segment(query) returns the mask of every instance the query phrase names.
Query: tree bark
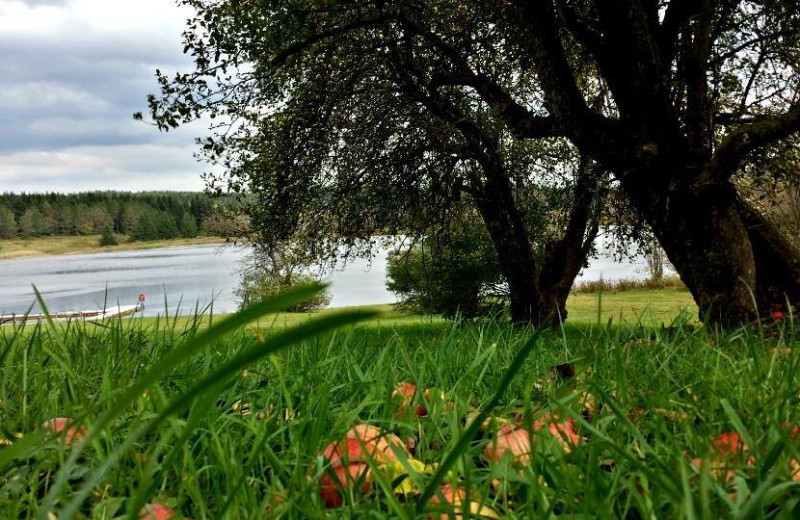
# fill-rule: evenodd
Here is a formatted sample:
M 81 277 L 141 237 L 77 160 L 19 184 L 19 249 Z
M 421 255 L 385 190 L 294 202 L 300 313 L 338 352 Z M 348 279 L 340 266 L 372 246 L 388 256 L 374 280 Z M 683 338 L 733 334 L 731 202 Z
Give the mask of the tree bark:
M 574 198 L 571 208 L 568 223 L 564 234 L 560 239 L 547 244 L 545 255 L 538 278 L 539 296 L 537 311 L 541 320 L 550 319 L 552 325 L 556 326 L 568 317 L 566 302 L 575 280 L 583 267 L 599 230 L 599 221 L 593 214 L 593 207 L 598 195 L 598 179 L 602 172 L 591 168 L 584 158 L 574 189 Z
M 735 326 L 754 319 L 757 315 L 753 292 L 756 288 L 756 262 L 748 231 L 743 222 L 737 204 L 737 197 L 733 184 L 727 183 L 698 186 L 690 182 L 697 179 L 696 169 L 672 174 L 669 185 L 659 184 L 659 179 L 668 178 L 658 172 L 638 172 L 623 179 L 623 186 L 650 225 L 673 265 L 691 292 L 698 306 L 701 320 L 718 323 L 724 326 Z
M 577 179 L 567 225 L 563 237 L 547 245 L 545 257 L 541 264 L 537 266 L 527 231 L 513 195 L 509 181 L 501 167 L 491 168 L 484 165 L 487 180 L 474 198 L 493 243 L 503 273 L 509 285 L 511 317 L 515 324 L 533 324 L 537 326 L 544 323 L 557 326 L 568 317 L 566 302 L 575 279 L 583 267 L 598 232 L 598 220 L 595 214 L 595 203 L 599 195 L 598 180 L 605 172 L 584 162 Z
M 475 201 L 494 246 L 501 269 L 509 284 L 511 319 L 516 324 L 533 324 L 538 325 L 540 321 L 534 312 L 538 298 L 538 287 L 536 277 L 537 270 L 529 238 L 521 216 L 516 206 L 510 184 L 504 172 L 499 171 L 499 166 L 494 166 L 498 171 L 492 171 L 484 165 L 484 170 L 487 180 L 475 195 Z
M 800 307 L 800 253 L 783 235 L 779 229 L 756 209 L 740 198 L 737 202 L 740 215 L 746 227 L 749 239 L 752 245 L 756 266 L 756 289 L 755 293 L 759 313 L 762 317 L 771 318 L 774 311 L 791 312 L 791 306 Z
M 569 314 L 566 303 L 573 285 L 584 264 L 599 230 L 598 222 L 594 222 L 589 228 L 588 221 L 583 233 L 580 237 L 574 234 L 568 233 L 560 240 L 550 244 L 539 278 L 539 298 L 537 310 L 540 321 L 549 320 L 554 327 L 566 320 Z

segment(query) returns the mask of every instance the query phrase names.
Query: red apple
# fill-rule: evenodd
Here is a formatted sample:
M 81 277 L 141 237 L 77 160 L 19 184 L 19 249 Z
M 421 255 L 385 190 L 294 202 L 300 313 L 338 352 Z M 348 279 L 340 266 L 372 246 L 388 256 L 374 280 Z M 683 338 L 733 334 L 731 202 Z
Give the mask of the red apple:
M 57 435 L 67 430 L 63 438 L 66 445 L 71 445 L 82 440 L 88 432 L 88 429 L 84 426 L 80 426 L 77 430 L 74 426 L 69 426 L 70 422 L 70 418 L 59 417 L 48 420 L 44 423 L 43 427 L 50 430 Z
M 371 487 L 367 479 L 370 471 L 370 462 L 377 464 L 384 464 L 398 459 L 397 455 L 399 451 L 405 452 L 405 446 L 402 440 L 395 435 L 386 432 L 375 426 L 363 424 L 358 424 L 350 429 L 343 440 L 329 444 L 323 452 L 323 457 L 330 462 L 330 468 L 320 479 L 320 495 L 327 507 L 337 507 L 342 504 L 343 498 L 341 491 L 346 491 L 359 484 L 358 492 L 367 493 Z
M 716 455 L 718 455 L 724 458 L 730 458 L 736 456 L 740 456 L 743 452 L 748 450 L 747 446 L 741 439 L 738 433 L 734 432 L 721 433 L 722 434 L 711 442 L 712 447 Z
M 322 475 L 320 483 L 320 496 L 327 507 L 331 508 L 341 506 L 343 502 L 342 491 L 347 491 L 359 484 L 358 492 L 367 493 L 370 487 L 367 477 L 369 473 L 369 465 L 367 461 L 370 457 L 370 453 L 374 453 L 379 451 L 374 445 L 369 446 L 359 439 L 354 437 L 348 437 L 344 440 L 332 443 L 326 447 L 323 453 L 324 458 L 330 462 L 330 469 Z
M 797 440 L 800 435 L 800 426 L 796 425 L 791 426 L 786 422 L 781 423 L 781 428 L 785 430 L 789 430 L 789 435 L 792 440 Z
M 158 503 L 151 503 L 144 506 L 140 511 L 139 516 L 140 520 L 167 520 L 176 517 L 176 512 L 164 504 Z
M 402 419 L 406 417 L 407 413 L 407 408 L 412 404 L 414 396 L 416 393 L 416 385 L 408 382 L 399 382 L 392 394 L 392 398 L 400 398 L 401 403 L 395 416 L 398 419 Z M 427 416 L 428 412 L 427 408 L 421 404 L 416 407 L 416 413 L 417 417 L 422 417 Z M 426 398 L 429 395 L 427 389 L 425 392 Z
M 382 463 L 389 461 L 397 460 L 396 449 L 405 452 L 406 448 L 402 440 L 394 434 L 388 433 L 375 426 L 363 424 L 359 424 L 352 427 L 346 434 L 346 438 L 356 439 L 363 443 L 368 452 L 377 462 Z
M 735 475 L 735 470 L 730 468 L 733 465 L 738 465 L 745 464 L 749 465 L 754 463 L 754 459 L 752 455 L 747 455 L 749 448 L 741 439 L 737 432 L 728 432 L 720 435 L 711 441 L 711 451 L 707 459 L 693 458 L 692 463 L 699 471 L 707 461 L 708 462 L 711 475 L 718 481 L 727 482 Z
M 487 460 L 491 462 L 497 462 L 501 460 L 505 453 L 510 453 L 513 461 L 522 464 L 528 464 L 530 460 L 531 446 L 531 440 L 534 434 L 523 428 L 518 427 L 514 425 L 503 425 L 497 431 L 492 443 L 488 444 L 484 450 L 484 455 Z
M 398 420 L 406 417 L 408 408 L 413 402 L 414 396 L 418 392 L 415 384 L 407 382 L 399 382 L 392 393 L 392 398 L 400 398 L 401 403 L 395 416 Z M 425 405 L 419 404 L 415 411 L 417 417 L 423 417 L 428 415 L 428 410 Z M 425 389 L 423 393 L 425 401 L 431 402 L 432 389 Z M 446 398 L 443 391 L 438 391 L 434 396 L 442 401 Z
M 571 417 L 559 422 L 552 416 L 552 415 L 548 414 L 534 422 L 533 429 L 538 435 L 538 430 L 543 429 L 546 425 L 548 433 L 556 438 L 560 443 L 565 452 L 569 453 L 573 446 L 577 446 L 580 442 L 580 437 L 576 434 L 574 421 Z
M 492 463 L 500 460 L 507 451 L 515 463 L 530 464 L 531 442 L 545 435 L 549 435 L 557 439 L 565 452 L 569 452 L 572 447 L 580 443 L 580 438 L 575 432 L 574 421 L 570 418 L 560 422 L 549 413 L 534 422 L 530 429 L 514 424 L 505 424 L 499 428 L 492 442 L 485 447 L 484 454 L 485 458 Z

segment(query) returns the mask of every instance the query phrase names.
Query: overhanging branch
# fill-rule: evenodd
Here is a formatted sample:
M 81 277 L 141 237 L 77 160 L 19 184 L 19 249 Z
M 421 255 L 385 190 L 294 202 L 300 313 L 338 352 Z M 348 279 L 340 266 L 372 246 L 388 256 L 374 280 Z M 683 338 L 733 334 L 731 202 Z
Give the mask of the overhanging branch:
M 270 65 L 274 67 L 281 66 L 292 57 L 302 52 L 313 45 L 324 40 L 345 34 L 351 31 L 385 23 L 394 17 L 390 14 L 381 14 L 383 15 L 356 20 L 348 24 L 331 28 L 311 35 L 304 39 L 289 45 L 279 52 L 269 60 Z
M 433 78 L 430 84 L 432 88 L 447 85 L 467 86 L 473 88 L 506 124 L 519 139 L 532 138 L 555 137 L 563 135 L 557 126 L 555 118 L 535 115 L 517 101 L 500 85 L 484 74 L 475 72 L 463 55 L 438 35 L 406 17 L 401 16 L 399 20 L 406 28 L 429 43 L 447 59 L 449 64 L 454 68 L 454 72 L 446 75 L 441 74 Z
M 712 172 L 716 178 L 728 178 L 734 174 L 742 161 L 749 153 L 800 131 L 800 103 L 796 103 L 784 114 L 772 116 L 765 116 L 755 119 L 750 123 L 741 126 L 728 135 L 717 149 L 712 161 Z
M 432 79 L 428 87 L 435 89 L 442 86 L 451 85 L 465 86 L 473 88 L 501 119 L 516 137 L 520 139 L 530 139 L 563 136 L 563 132 L 558 128 L 555 118 L 548 116 L 540 116 L 536 115 L 512 98 L 503 88 L 486 76 L 470 70 L 458 74 L 436 75 Z

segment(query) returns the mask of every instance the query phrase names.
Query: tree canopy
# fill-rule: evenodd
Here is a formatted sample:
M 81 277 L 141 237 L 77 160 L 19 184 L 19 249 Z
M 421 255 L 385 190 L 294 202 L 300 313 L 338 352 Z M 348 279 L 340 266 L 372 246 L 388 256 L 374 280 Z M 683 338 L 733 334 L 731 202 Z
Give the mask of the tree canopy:
M 206 114 L 219 122 L 216 133 L 201 144 L 209 160 L 226 166 L 228 188 L 255 193 L 250 215 L 265 240 L 302 235 L 320 246 L 333 236 L 351 246 L 380 234 L 428 233 L 463 196 L 473 202 L 483 218 L 511 291 L 512 311 L 519 319 L 535 319 L 559 311 L 602 215 L 602 201 L 612 175 L 639 216 L 651 228 L 696 299 L 703 316 L 727 324 L 757 316 L 750 292 L 755 291 L 763 310 L 800 297 L 800 258 L 783 236 L 741 196 L 734 177 L 749 174 L 748 161 L 800 130 L 800 107 L 797 84 L 800 12 L 783 1 L 614 0 L 488 1 L 305 2 L 183 0 L 197 11 L 185 34 L 185 51 L 194 57 L 196 70 L 170 77 L 158 72 L 161 94 L 150 98 L 151 114 L 164 130 Z M 545 193 L 555 194 L 560 204 L 547 206 Z M 553 207 L 561 207 L 560 219 L 554 218 Z

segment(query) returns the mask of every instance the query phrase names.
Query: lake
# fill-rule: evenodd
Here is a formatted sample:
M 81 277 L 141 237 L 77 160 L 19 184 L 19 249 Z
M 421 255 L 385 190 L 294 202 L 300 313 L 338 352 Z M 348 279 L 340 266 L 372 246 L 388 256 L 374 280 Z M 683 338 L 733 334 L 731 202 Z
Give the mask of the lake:
M 141 292 L 147 295 L 145 315 L 169 313 L 192 313 L 196 306 L 201 309 L 213 303 L 214 313 L 235 311 L 237 304 L 233 291 L 238 284 L 238 271 L 247 251 L 241 246 L 200 245 L 157 249 L 0 260 L 0 314 L 24 313 L 33 305 L 33 312 L 41 311 L 35 303 L 34 286 L 40 291 L 50 311 L 63 311 L 100 308 L 107 302 L 109 306 L 134 304 Z M 329 277 L 332 307 L 391 303 L 397 299 L 385 287 L 387 251 L 383 251 L 370 262 L 362 259 L 356 260 L 333 272 Z M 579 280 L 646 278 L 644 261 L 616 263 L 605 250 L 602 236 L 598 245 L 601 253 L 580 276 Z

